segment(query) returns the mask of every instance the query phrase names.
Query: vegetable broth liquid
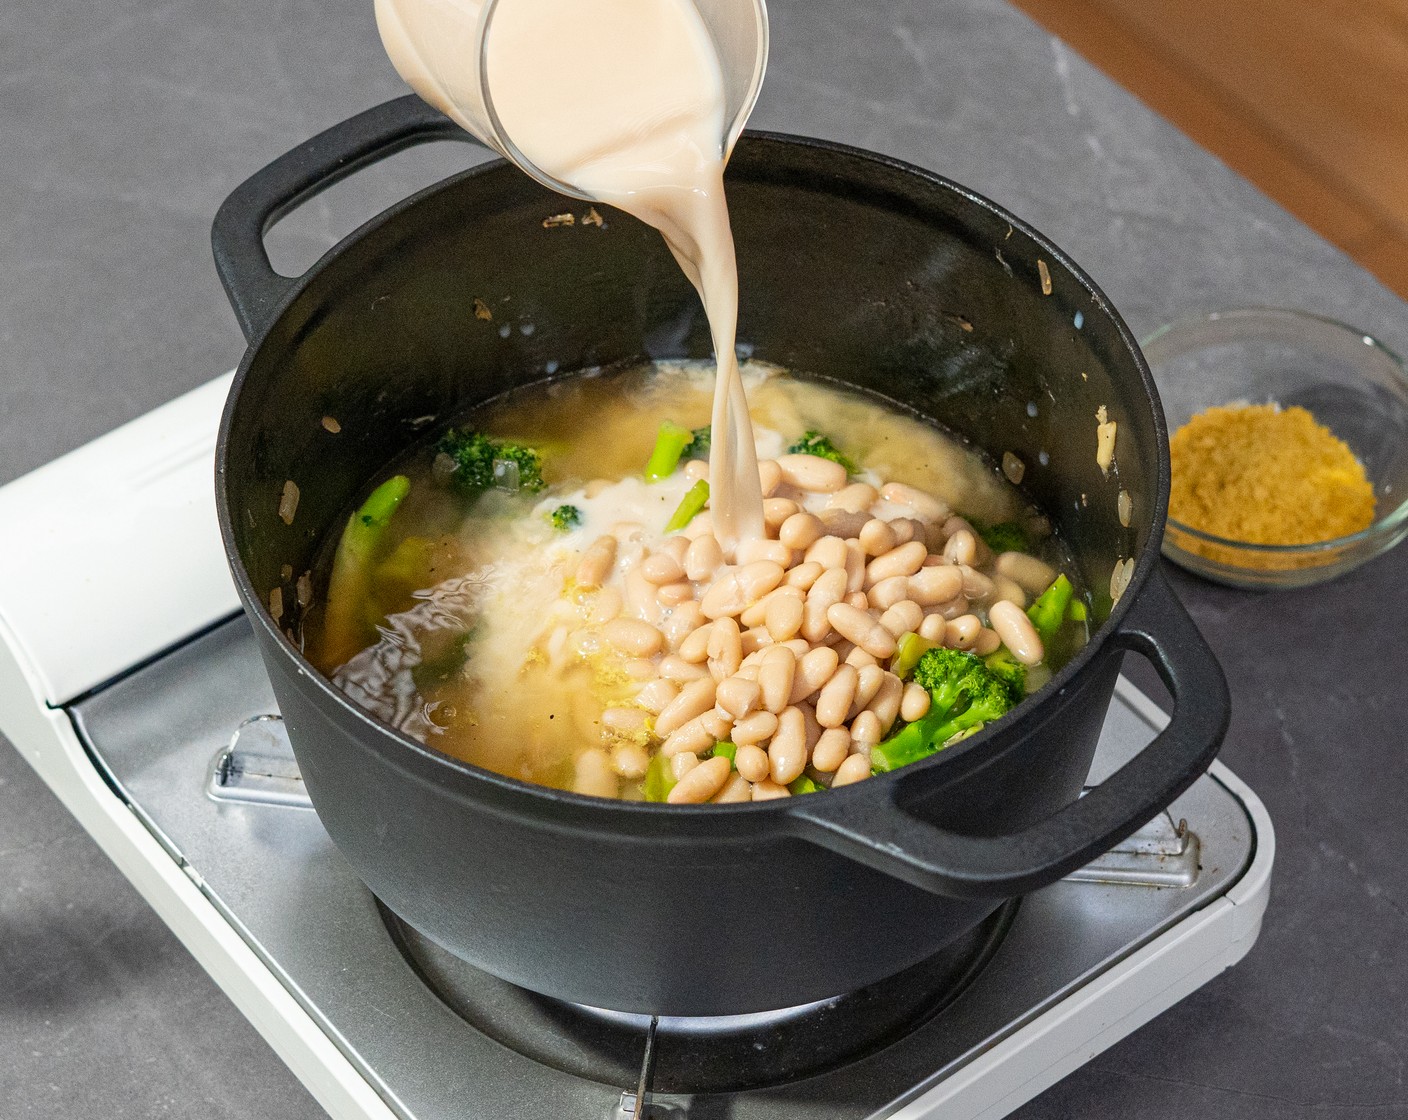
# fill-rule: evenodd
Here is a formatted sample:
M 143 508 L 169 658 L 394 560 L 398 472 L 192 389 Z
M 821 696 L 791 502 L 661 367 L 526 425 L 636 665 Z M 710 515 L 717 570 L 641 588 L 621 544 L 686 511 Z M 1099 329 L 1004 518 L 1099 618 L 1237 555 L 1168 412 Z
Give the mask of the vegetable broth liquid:
M 535 167 L 597 201 L 617 207 L 659 230 L 680 266 L 699 292 L 709 318 L 718 371 L 711 418 L 710 503 L 717 537 L 725 550 L 763 535 L 762 497 L 748 406 L 735 352 L 738 297 L 736 260 L 723 186 L 726 124 L 723 75 L 712 39 L 691 0 L 574 0 L 567 13 L 561 0 L 507 0 L 496 8 L 482 63 L 502 130 Z M 427 100 L 472 129 L 487 116 L 477 86 L 477 36 L 465 37 L 464 30 L 477 27 L 480 4 L 472 0 L 377 0 L 377 13 L 384 43 L 400 74 Z M 459 40 L 446 46 L 445 35 L 460 28 Z

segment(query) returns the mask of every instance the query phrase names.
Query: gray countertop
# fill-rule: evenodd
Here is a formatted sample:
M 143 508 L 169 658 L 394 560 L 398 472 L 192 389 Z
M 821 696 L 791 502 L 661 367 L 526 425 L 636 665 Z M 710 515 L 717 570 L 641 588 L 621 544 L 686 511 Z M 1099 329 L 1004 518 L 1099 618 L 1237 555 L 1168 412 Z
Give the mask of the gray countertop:
M 219 201 L 244 177 L 307 136 L 403 89 L 381 53 L 366 0 L 29 1 L 0 8 L 0 484 L 235 365 L 244 347 L 209 260 L 208 226 Z M 1257 597 L 1174 575 L 1175 585 L 1227 669 L 1236 706 L 1223 757 L 1267 802 L 1281 846 L 1262 940 L 1245 961 L 1024 1108 L 1020 1117 L 1408 1117 L 1408 861 L 1408 770 L 1401 751 L 1408 640 L 1408 553 L 1400 550 L 1323 589 Z M 1402 351 L 1408 348 L 1408 311 L 1366 274 L 1000 0 L 773 0 L 774 56 L 754 125 L 847 141 L 934 168 L 1009 206 L 1066 247 L 1094 276 L 1141 335 L 1173 315 L 1260 303 L 1305 308 L 1355 323 Z M 0 1113 L 7 1117 L 318 1117 L 317 1106 L 22 761 L 0 747 Z M 291 216 L 270 235 L 276 260 L 295 271 L 376 209 L 457 167 L 464 149 L 442 144 L 357 177 Z M 1327 681 L 1326 649 L 1352 656 L 1350 672 Z M 22 547 L 22 526 L 0 526 L 0 547 Z

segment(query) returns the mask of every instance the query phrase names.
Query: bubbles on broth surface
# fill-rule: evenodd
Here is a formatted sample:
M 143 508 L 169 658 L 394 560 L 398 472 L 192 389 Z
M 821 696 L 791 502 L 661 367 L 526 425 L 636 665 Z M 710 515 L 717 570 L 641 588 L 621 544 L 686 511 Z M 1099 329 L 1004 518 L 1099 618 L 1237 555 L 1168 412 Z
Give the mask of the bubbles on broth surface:
M 446 464 L 430 444 L 397 466 L 412 484 L 371 558 L 355 616 L 365 623 L 365 649 L 341 665 L 328 663 L 335 647 L 324 632 L 325 612 L 315 608 L 305 620 L 309 657 L 346 692 L 380 719 L 452 756 L 525 781 L 633 799 L 645 795 L 640 760 L 658 749 L 652 714 L 638 707 L 641 684 L 658 678 L 661 657 L 678 651 L 679 625 L 707 586 L 678 579 L 669 593 L 641 577 L 640 563 L 668 539 L 662 529 L 700 472 L 685 463 L 658 483 L 641 479 L 663 421 L 697 429 L 709 423 L 714 368 L 706 363 L 682 363 L 579 374 L 513 392 L 459 418 L 456 425 L 540 449 L 546 489 L 535 495 L 488 490 L 470 504 L 446 484 Z M 875 398 L 752 363 L 743 367 L 760 459 L 775 459 L 807 431 L 825 432 L 859 469 L 850 482 L 897 482 L 926 492 L 977 523 L 1045 526 L 1045 521 L 990 463 L 935 426 Z M 658 650 L 624 652 L 603 637 L 603 627 L 616 617 L 646 620 L 665 636 Z M 600 589 L 576 584 L 578 565 L 587 546 L 605 534 L 617 541 L 613 573 Z M 1057 540 L 1047 537 L 1033 551 L 1051 568 L 1075 574 Z M 564 530 L 554 526 L 549 515 L 566 504 L 581 515 Z M 1035 667 L 1032 687 L 1050 674 L 1044 665 Z M 610 768 L 606 777 L 583 777 L 593 769 Z M 662 600 L 687 595 L 678 607 Z

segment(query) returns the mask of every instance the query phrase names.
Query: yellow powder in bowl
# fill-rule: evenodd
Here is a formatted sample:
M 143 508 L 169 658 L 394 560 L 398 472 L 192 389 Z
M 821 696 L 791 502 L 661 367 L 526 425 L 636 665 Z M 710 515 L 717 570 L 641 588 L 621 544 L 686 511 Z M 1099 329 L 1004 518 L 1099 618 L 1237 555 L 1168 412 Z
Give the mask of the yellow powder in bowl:
M 1322 542 L 1357 532 L 1373 524 L 1375 495 L 1362 466 L 1347 445 L 1303 408 L 1244 404 L 1210 408 L 1192 417 L 1170 440 L 1172 473 L 1169 511 L 1171 519 L 1207 533 L 1247 543 L 1289 545 Z

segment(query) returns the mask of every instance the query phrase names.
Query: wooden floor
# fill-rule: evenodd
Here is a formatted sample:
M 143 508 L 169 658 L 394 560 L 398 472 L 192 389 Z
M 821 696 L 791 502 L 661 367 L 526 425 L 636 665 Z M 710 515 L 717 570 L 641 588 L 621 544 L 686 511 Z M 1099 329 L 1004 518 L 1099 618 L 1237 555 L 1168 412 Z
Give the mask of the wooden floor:
M 1014 0 L 1027 13 L 1373 273 L 1404 298 L 1408 298 L 1408 0 Z

